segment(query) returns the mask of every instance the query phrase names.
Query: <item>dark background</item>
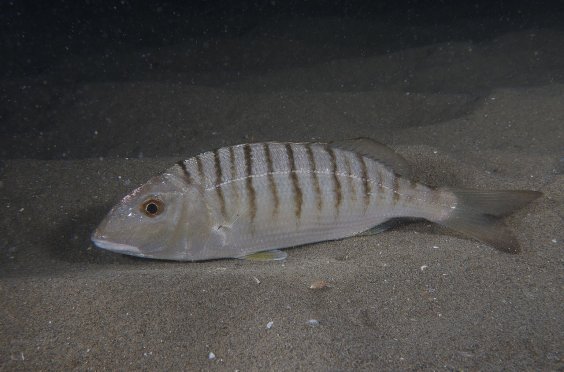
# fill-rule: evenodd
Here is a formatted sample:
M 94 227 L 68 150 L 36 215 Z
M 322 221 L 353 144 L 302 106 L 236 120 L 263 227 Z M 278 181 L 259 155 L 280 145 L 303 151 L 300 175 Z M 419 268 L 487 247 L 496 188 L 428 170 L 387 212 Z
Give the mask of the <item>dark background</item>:
M 237 37 L 250 32 L 265 19 L 280 17 L 306 18 L 323 16 L 346 17 L 361 19 L 385 19 L 404 26 L 424 24 L 438 26 L 450 26 L 443 39 L 463 37 L 459 25 L 468 20 L 483 19 L 483 37 L 508 29 L 555 26 L 562 27 L 563 23 L 559 13 L 564 5 L 564 1 L 416 1 L 236 1 L 232 2 L 214 1 L 65 1 L 61 0 L 44 2 L 23 1 L 4 1 L 0 3 L 1 65 L 2 76 L 25 76 L 42 72 L 46 67 L 69 54 L 85 53 L 112 45 L 163 46 L 179 43 L 191 38 L 210 38 Z M 466 33 L 466 38 L 477 39 L 480 35 Z M 337 37 L 347 30 L 334 30 Z
M 283 1 L 244 1 L 234 2 L 212 1 L 40 1 L 0 1 L 0 159 L 24 158 L 53 159 L 110 156 L 137 156 L 145 146 L 145 156 L 183 156 L 187 151 L 159 151 L 162 145 L 153 144 L 152 137 L 132 139 L 140 143 L 134 149 L 110 151 L 118 145 L 111 143 L 112 137 L 94 144 L 91 133 L 107 133 L 103 119 L 63 113 L 81 100 L 82 86 L 90 82 L 160 81 L 169 84 L 194 85 L 247 91 L 244 81 L 268 72 L 291 68 L 304 68 L 326 62 L 383 55 L 416 47 L 461 41 L 473 43 L 490 40 L 506 33 L 534 29 L 560 30 L 563 26 L 563 1 Z M 350 86 L 341 81 L 332 83 L 322 87 L 305 83 L 298 87 L 288 84 L 288 89 L 357 91 L 358 85 Z M 190 146 L 206 139 L 202 131 L 192 130 L 187 135 Z M 152 126 L 142 118 L 123 125 L 121 129 Z M 493 86 L 485 78 L 471 93 L 481 90 L 485 93 Z M 558 72 L 534 81 L 561 81 Z M 516 76 L 512 81 L 531 84 L 531 78 Z M 434 91 L 445 90 L 444 86 L 425 89 Z M 186 128 L 186 120 L 179 118 L 179 124 Z M 181 59 L 176 52 L 185 50 Z M 102 109 L 111 103 L 101 103 Z M 245 141 L 243 137 L 232 140 Z

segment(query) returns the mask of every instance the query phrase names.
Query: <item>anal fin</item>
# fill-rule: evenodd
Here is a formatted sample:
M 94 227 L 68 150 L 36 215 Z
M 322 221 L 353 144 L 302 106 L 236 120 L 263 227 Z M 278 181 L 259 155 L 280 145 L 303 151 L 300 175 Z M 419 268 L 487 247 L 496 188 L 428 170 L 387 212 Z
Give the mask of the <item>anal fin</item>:
M 283 260 L 287 258 L 287 254 L 283 251 L 278 249 L 273 250 L 265 251 L 258 252 L 248 255 L 240 257 L 238 258 L 243 260 L 258 261 L 264 262 L 271 261 L 279 261 Z
M 370 236 L 378 234 L 391 229 L 395 229 L 419 221 L 419 219 L 411 218 L 393 218 L 384 222 L 369 229 L 359 233 L 354 236 Z

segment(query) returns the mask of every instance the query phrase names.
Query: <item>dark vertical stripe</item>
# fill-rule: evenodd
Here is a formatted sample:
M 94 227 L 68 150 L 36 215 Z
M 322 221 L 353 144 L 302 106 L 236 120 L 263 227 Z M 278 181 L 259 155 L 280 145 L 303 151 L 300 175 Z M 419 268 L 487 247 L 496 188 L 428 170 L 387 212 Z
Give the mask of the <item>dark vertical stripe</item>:
M 338 171 L 336 155 L 334 149 L 328 146 L 327 150 L 329 154 L 332 168 L 332 172 L 334 183 L 335 202 L 335 206 L 337 214 L 338 214 L 342 199 L 342 193 L 341 184 L 338 177 L 337 173 Z
M 219 150 L 215 149 L 213 152 L 214 161 L 215 175 L 215 189 L 219 199 L 221 212 L 223 217 L 226 218 L 226 208 L 225 199 L 222 188 L 221 184 L 223 181 L 222 171 Z
M 385 193 L 384 181 L 384 177 L 381 170 L 378 170 L 377 172 L 378 182 L 377 180 L 379 197 L 384 197 Z
M 301 216 L 302 210 L 303 196 L 302 191 L 299 184 L 298 176 L 296 170 L 294 155 L 291 145 L 288 142 L 285 146 L 286 152 L 289 160 L 290 172 L 290 176 L 292 181 L 294 193 L 295 213 L 296 218 L 299 220 Z
M 246 187 L 247 191 L 249 206 L 249 211 L 251 220 L 251 224 L 254 220 L 256 215 L 256 192 L 253 185 L 252 172 L 252 150 L 250 144 L 246 144 L 243 146 L 244 154 L 244 163 L 245 167 Z
M 310 165 L 313 182 L 313 189 L 315 193 L 316 201 L 317 208 L 318 212 L 321 212 L 323 207 L 323 202 L 321 189 L 317 171 L 317 166 L 311 145 L 309 143 L 305 145 L 307 153 L 308 159 Z
M 233 145 L 229 147 L 229 152 L 230 166 L 231 180 L 234 180 L 236 177 L 235 157 L 234 149 Z
M 348 182 L 348 187 L 350 194 L 352 203 L 356 201 L 356 190 L 354 181 L 352 173 L 351 163 L 350 162 L 348 153 L 345 153 L 344 155 L 346 171 Z
M 203 163 L 201 157 L 202 154 L 198 154 L 200 155 L 195 156 L 196 166 L 197 170 L 198 182 L 205 187 L 206 187 L 207 180 L 204 171 Z M 208 218 L 211 218 L 211 209 L 207 207 L 205 213 L 208 215 Z M 207 202 L 207 198 L 204 202 L 207 206 L 208 200 Z
M 270 191 L 273 199 L 273 208 L 272 215 L 275 216 L 278 214 L 279 206 L 280 201 L 277 188 L 274 177 L 274 171 L 273 167 L 272 156 L 270 146 L 268 143 L 263 143 L 263 149 L 265 154 L 265 158 L 267 163 L 268 176 L 269 184 Z
M 204 184 L 205 182 L 205 176 L 203 168 L 203 164 L 200 155 L 202 154 L 195 156 L 197 165 L 198 177 L 199 179 L 201 184 Z
M 235 156 L 234 147 L 230 145 L 229 150 L 229 154 L 230 176 L 230 180 L 232 181 L 236 179 L 236 167 Z M 238 182 L 232 182 L 230 184 L 234 194 L 234 198 L 235 200 L 234 202 L 237 206 L 239 203 L 239 197 Z
M 181 160 L 176 163 L 176 164 L 181 167 L 183 176 L 183 178 L 186 184 L 192 184 L 193 182 L 191 175 L 186 166 L 186 162 L 183 160 Z
M 370 203 L 371 184 L 370 183 L 368 177 L 368 173 L 367 168 L 364 157 L 356 152 L 357 159 L 360 165 L 361 172 L 362 188 L 363 188 L 362 193 L 364 196 L 364 200 L 365 212 L 368 207 Z

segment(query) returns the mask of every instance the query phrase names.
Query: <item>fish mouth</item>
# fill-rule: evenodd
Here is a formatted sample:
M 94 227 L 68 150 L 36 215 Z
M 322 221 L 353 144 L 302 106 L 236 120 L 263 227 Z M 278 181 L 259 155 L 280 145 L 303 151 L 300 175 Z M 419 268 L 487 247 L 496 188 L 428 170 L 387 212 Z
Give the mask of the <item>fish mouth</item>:
M 139 248 L 134 246 L 128 245 L 129 244 L 118 243 L 105 239 L 103 235 L 100 234 L 98 230 L 97 230 L 92 234 L 91 239 L 94 244 L 100 248 L 109 250 L 114 252 L 119 253 L 138 256 L 143 256 L 143 255 Z

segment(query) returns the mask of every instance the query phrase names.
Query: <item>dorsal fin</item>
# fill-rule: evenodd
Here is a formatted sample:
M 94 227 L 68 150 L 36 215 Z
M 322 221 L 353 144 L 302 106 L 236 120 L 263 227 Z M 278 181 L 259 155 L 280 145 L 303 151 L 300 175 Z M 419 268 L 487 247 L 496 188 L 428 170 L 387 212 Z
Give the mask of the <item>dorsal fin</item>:
M 411 177 L 411 167 L 407 160 L 387 146 L 370 138 L 361 137 L 359 138 L 336 141 L 328 144 L 332 147 L 344 150 L 358 153 L 363 156 L 367 157 L 382 163 L 393 170 L 397 174 L 409 178 Z

